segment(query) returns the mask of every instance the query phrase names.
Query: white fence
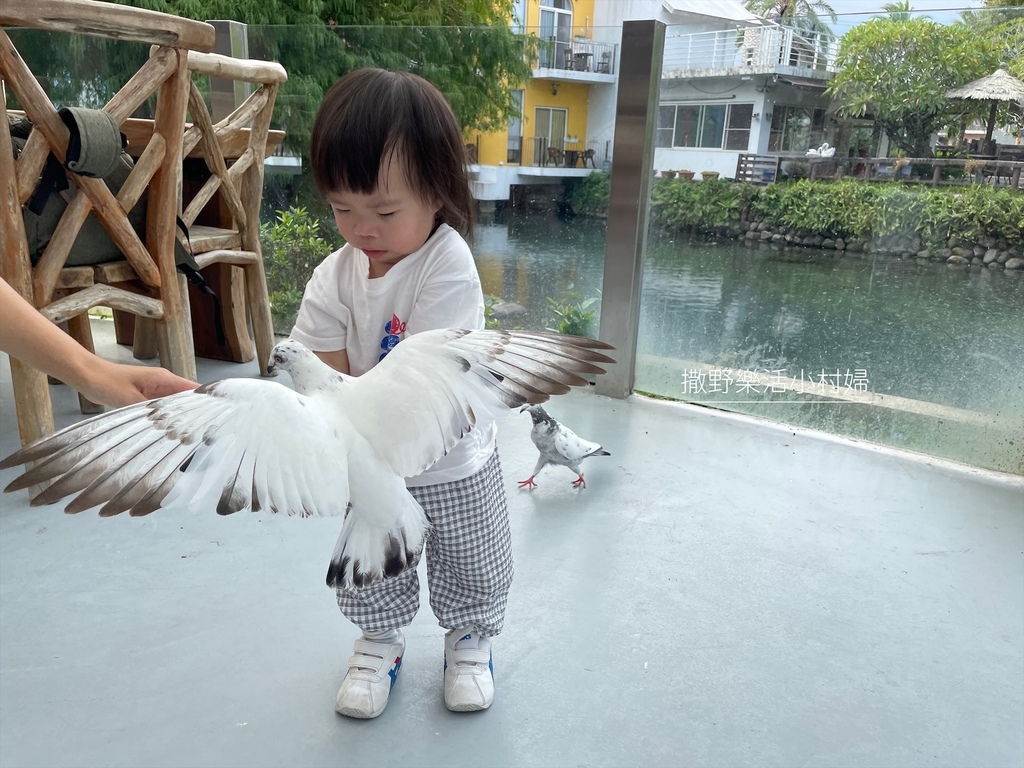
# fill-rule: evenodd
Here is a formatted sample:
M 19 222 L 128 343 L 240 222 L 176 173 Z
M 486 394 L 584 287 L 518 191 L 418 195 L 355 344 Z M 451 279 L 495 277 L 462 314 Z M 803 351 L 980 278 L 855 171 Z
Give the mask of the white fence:
M 663 72 L 664 77 L 679 77 L 698 70 L 713 70 L 736 69 L 754 72 L 770 72 L 779 67 L 791 67 L 812 70 L 833 72 L 838 43 L 810 32 L 775 26 L 776 27 L 740 28 L 710 32 L 673 35 L 671 27 L 666 36 Z

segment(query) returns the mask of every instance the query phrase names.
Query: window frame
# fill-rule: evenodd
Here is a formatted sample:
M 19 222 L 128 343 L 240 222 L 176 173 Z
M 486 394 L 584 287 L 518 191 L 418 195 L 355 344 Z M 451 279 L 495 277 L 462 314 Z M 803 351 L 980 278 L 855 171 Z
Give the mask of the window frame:
M 667 102 L 659 105 L 658 122 L 655 128 L 655 147 L 669 149 L 702 149 L 741 152 L 748 151 L 752 129 L 753 102 L 728 103 L 716 102 Z M 744 133 L 747 140 L 741 148 L 728 146 L 731 138 L 735 139 Z M 746 111 L 747 115 L 745 128 L 737 125 L 733 114 Z M 708 127 L 713 126 L 718 122 L 716 144 L 709 144 Z M 695 128 L 692 141 L 686 131 L 686 122 L 680 123 L 680 113 Z M 665 124 L 666 110 L 672 110 L 671 126 Z M 720 120 L 710 117 L 722 109 Z M 681 128 L 684 132 L 682 141 L 677 143 Z M 695 112 L 696 120 L 691 119 Z

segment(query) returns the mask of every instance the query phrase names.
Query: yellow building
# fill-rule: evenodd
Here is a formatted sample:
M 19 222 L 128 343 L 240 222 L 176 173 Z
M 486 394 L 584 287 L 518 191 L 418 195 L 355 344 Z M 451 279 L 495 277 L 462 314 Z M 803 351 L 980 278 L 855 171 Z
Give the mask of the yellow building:
M 594 27 L 594 0 L 519 0 L 516 25 L 524 33 L 539 38 L 539 56 L 532 64 L 533 78 L 524 88 L 513 93 L 521 106 L 522 117 L 510 121 L 508 130 L 466 137 L 477 160 L 471 167 L 473 194 L 479 200 L 508 200 L 510 185 L 541 183 L 567 177 L 584 176 L 605 166 L 610 156 L 611 129 L 607 126 L 604 136 L 588 131 L 591 113 L 596 109 L 606 115 L 613 113 L 615 77 L 620 29 L 600 30 Z

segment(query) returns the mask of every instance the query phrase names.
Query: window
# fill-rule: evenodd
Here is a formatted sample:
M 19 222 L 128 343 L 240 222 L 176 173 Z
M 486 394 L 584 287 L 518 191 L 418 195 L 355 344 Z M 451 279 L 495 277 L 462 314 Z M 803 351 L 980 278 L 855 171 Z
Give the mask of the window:
M 768 150 L 772 152 L 804 152 L 810 148 L 819 146 L 824 139 L 824 128 L 825 110 L 821 108 L 786 106 L 776 105 L 773 111 Z
M 692 147 L 726 149 L 746 151 L 748 147 L 753 104 L 733 104 L 729 105 L 707 104 L 660 105 L 656 133 L 656 146 L 669 148 L 676 147 Z
M 516 164 L 521 163 L 522 138 L 522 116 L 510 117 L 508 132 L 508 142 L 506 162 Z M 524 92 L 521 90 L 516 90 L 511 93 L 513 101 L 517 104 L 519 115 L 522 115 L 522 111 L 524 102 Z
M 571 0 L 542 0 L 540 7 L 540 37 L 548 44 L 541 51 L 539 66 L 566 69 L 571 59 L 571 41 L 573 21 Z
M 567 121 L 567 110 L 555 108 L 537 107 L 535 111 L 533 164 L 538 165 L 545 165 L 549 160 L 554 161 L 556 157 L 560 157 L 564 147 L 564 139 Z

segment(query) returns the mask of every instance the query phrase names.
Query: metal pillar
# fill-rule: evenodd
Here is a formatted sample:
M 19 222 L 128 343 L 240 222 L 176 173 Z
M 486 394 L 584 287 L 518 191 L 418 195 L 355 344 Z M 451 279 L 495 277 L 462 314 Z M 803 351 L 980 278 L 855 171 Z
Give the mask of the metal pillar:
M 600 339 L 614 346 L 617 363 L 597 379 L 596 392 L 620 399 L 630 396 L 634 385 L 641 285 L 646 244 L 649 202 L 653 171 L 654 133 L 657 118 L 658 100 L 665 36 L 665 23 L 655 20 L 623 21 L 622 43 L 617 96 L 611 182 L 601 312 Z
M 252 85 L 246 82 L 220 78 L 210 77 L 211 118 L 216 122 L 229 115 L 248 98 L 252 90 Z M 213 52 L 234 58 L 249 59 L 247 29 L 247 24 L 231 20 L 209 20 L 208 23 L 216 28 L 216 36 Z

